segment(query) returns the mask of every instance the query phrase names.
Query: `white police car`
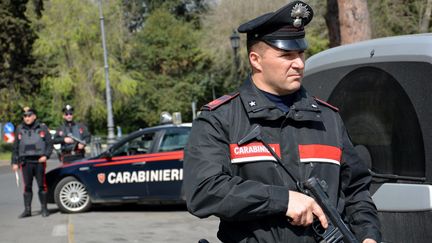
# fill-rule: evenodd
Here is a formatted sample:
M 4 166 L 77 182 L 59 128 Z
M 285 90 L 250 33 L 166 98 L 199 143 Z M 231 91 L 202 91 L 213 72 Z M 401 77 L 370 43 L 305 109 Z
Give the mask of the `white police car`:
M 70 213 L 84 212 L 89 209 L 93 203 L 123 203 L 127 202 L 150 203 L 184 203 L 182 191 L 183 169 L 183 149 L 187 142 L 192 125 L 187 123 L 177 125 L 173 124 L 162 125 L 143 129 L 134 132 L 119 141 L 98 156 L 58 167 L 48 172 L 46 176 L 49 194 L 49 203 L 56 203 L 61 212 Z

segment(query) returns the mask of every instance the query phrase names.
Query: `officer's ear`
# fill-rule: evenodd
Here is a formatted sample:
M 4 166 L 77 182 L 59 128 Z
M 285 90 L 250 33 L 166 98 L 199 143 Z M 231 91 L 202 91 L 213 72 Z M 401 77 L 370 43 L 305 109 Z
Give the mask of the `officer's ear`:
M 261 56 L 258 52 L 251 50 L 249 53 L 249 60 L 252 67 L 255 73 L 256 72 L 261 72 L 262 70 L 261 61 L 262 57 Z
M 262 67 L 262 60 L 264 53 L 268 47 L 264 42 L 260 41 L 257 41 L 253 43 L 248 47 L 249 55 L 249 60 L 251 65 L 254 72 L 262 72 L 263 68 Z

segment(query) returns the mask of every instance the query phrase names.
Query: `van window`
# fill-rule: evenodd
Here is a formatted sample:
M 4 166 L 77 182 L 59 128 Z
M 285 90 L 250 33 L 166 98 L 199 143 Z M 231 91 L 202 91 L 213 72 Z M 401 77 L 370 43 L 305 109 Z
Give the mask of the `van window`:
M 339 108 L 343 120 L 354 145 L 362 145 L 367 149 L 372 159 L 371 164 L 372 170 L 377 173 L 419 177 L 425 177 L 425 155 L 423 138 L 416 112 L 412 103 L 404 89 L 394 77 L 383 70 L 375 67 L 359 67 L 342 78 L 331 94 L 328 101 Z

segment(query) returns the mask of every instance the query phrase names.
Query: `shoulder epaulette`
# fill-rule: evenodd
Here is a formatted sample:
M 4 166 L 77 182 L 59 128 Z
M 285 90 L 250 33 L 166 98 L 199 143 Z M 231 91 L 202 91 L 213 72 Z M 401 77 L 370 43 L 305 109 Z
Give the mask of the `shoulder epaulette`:
M 224 95 L 210 102 L 202 107 L 202 110 L 213 110 L 225 103 L 233 99 L 239 95 L 238 91 L 237 93 L 230 94 L 228 95 Z
M 337 112 L 339 112 L 339 108 L 336 107 L 326 102 L 315 97 L 313 97 L 317 102 L 323 105 L 328 107 Z

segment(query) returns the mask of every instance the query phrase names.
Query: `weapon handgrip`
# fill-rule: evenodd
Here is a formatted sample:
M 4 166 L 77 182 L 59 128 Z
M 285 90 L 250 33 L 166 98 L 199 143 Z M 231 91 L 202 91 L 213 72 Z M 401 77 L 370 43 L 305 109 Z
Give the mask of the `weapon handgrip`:
M 334 207 L 330 207 L 327 205 L 331 205 L 331 202 L 319 183 L 317 178 L 313 177 L 307 180 L 303 185 L 313 196 L 317 202 L 321 207 L 333 225 L 337 227 L 343 235 L 345 243 L 359 243 L 359 241 L 355 238 L 354 234 L 350 231 L 347 225 L 343 222 L 338 213 Z

